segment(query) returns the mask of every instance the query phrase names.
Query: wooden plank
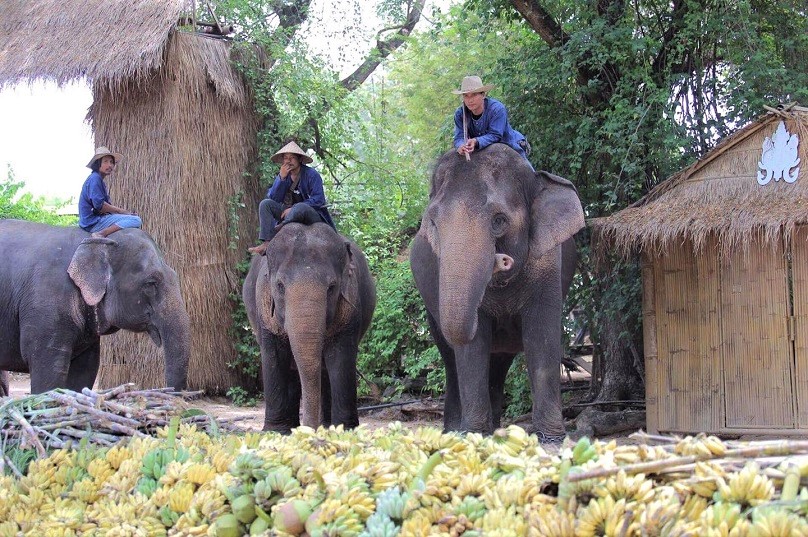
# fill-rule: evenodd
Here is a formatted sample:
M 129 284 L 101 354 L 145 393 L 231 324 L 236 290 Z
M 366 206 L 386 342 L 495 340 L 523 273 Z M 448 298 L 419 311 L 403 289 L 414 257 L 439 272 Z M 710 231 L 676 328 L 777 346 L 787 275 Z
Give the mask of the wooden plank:
M 795 398 L 797 427 L 803 429 L 808 428 L 808 226 L 799 226 L 793 236 L 792 249 L 792 260 L 794 331 L 793 340 L 794 352 Z
M 657 369 L 659 430 L 673 430 L 693 432 L 715 432 L 721 425 L 721 393 L 719 347 L 718 296 L 718 278 L 717 261 L 711 247 L 707 247 L 708 252 L 695 255 L 690 242 L 672 245 L 666 254 L 656 259 L 655 266 L 657 334 L 658 365 Z
M 658 360 L 656 302 L 655 291 L 655 276 L 654 261 L 648 254 L 644 253 L 641 258 L 641 269 L 643 284 L 642 309 L 645 375 L 646 409 L 646 430 L 650 433 L 655 434 L 659 432 L 659 410 L 658 401 L 660 386 L 658 376 Z
M 722 361 L 724 372 L 726 427 L 730 429 L 794 429 L 795 418 L 791 368 L 791 347 L 788 329 L 789 305 L 787 267 L 783 243 L 767 244 L 753 239 L 743 251 L 734 252 L 721 260 Z

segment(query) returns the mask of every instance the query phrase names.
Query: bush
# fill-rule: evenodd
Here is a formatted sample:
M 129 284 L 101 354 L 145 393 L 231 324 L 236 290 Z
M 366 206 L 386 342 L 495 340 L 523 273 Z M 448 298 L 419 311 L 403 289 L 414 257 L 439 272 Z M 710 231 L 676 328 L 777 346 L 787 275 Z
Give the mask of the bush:
M 361 373 L 360 392 L 365 394 L 371 391 L 371 383 L 382 390 L 395 382 L 402 389 L 405 385 L 396 381 L 405 375 L 411 378 L 426 377 L 426 392 L 443 391 L 442 377 L 436 380 L 434 373 L 436 361 L 442 374 L 440 359 L 429 335 L 423 303 L 414 283 L 409 262 L 389 259 L 380 265 L 376 278 L 377 303 L 371 327 L 361 343 L 357 366 Z
M 13 172 L 9 167 L 6 180 L 0 181 L 0 218 L 9 219 L 18 219 L 62 226 L 74 225 L 78 222 L 75 216 L 67 215 L 58 215 L 55 211 L 68 203 L 66 202 L 57 202 L 54 207 L 48 207 L 44 198 L 36 197 L 29 193 L 23 193 L 24 183 L 15 180 Z

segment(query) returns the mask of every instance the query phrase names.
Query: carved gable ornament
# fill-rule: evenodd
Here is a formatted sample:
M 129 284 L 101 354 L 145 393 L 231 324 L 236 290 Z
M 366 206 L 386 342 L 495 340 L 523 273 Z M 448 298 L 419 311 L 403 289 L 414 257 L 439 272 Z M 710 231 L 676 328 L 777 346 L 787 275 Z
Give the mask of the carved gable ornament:
M 757 182 L 761 185 L 767 185 L 772 179 L 776 182 L 782 179 L 789 183 L 794 183 L 797 179 L 800 169 L 797 165 L 801 162 L 798 153 L 799 138 L 797 134 L 789 134 L 783 121 L 780 121 L 775 133 L 770 137 L 766 137 L 762 145 L 762 155 L 758 165 Z

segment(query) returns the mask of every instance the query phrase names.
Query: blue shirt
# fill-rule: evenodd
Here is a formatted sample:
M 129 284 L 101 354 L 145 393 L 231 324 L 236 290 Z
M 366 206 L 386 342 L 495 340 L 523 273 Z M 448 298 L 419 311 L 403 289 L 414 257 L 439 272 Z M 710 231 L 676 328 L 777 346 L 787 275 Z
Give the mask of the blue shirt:
M 319 173 L 314 169 L 306 165 L 301 164 L 299 181 L 297 186 L 297 190 L 305 203 L 314 208 L 321 217 L 323 221 L 335 229 L 335 225 L 326 206 L 326 202 L 323 187 L 323 182 Z M 282 179 L 278 173 L 266 196 L 282 204 L 292 183 L 291 176 Z
M 473 119 L 471 111 L 462 104 L 456 111 L 454 118 L 455 126 L 454 145 L 456 149 L 464 143 L 463 122 L 463 112 L 466 112 L 467 139 L 476 138 L 477 142 L 477 149 L 482 149 L 494 143 L 504 143 L 516 151 L 527 160 L 527 156 L 524 149 L 519 145 L 520 141 L 525 139 L 524 135 L 510 126 L 506 107 L 500 101 L 487 97 L 484 100 L 484 110 L 479 119 Z
M 104 202 L 110 203 L 109 195 L 106 186 L 100 173 L 93 171 L 85 181 L 82 187 L 78 203 L 79 217 L 79 226 L 85 229 L 90 228 L 100 220 L 101 216 L 100 210 Z

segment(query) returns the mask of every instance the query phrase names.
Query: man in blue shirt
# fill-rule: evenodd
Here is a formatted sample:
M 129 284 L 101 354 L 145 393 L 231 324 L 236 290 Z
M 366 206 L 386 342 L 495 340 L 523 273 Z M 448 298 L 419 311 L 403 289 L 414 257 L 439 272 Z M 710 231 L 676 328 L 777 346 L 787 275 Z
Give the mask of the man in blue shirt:
M 455 127 L 454 136 L 454 146 L 459 154 L 467 155 L 484 148 L 494 143 L 504 143 L 516 151 L 527 161 L 529 146 L 524 135 L 510 126 L 506 107 L 499 101 L 485 95 L 494 85 L 484 85 L 479 76 L 466 76 L 462 81 L 460 90 L 453 90 L 454 94 L 462 95 L 464 104 L 457 109 L 454 116 Z
M 86 166 L 93 171 L 83 184 L 78 203 L 79 215 L 79 226 L 86 231 L 91 232 L 93 237 L 102 238 L 123 228 L 142 228 L 142 220 L 137 214 L 111 204 L 110 199 L 104 179 L 108 177 L 122 158 L 121 154 L 113 152 L 103 146 L 96 149 L 95 154 Z
M 335 225 L 328 211 L 324 194 L 322 178 L 316 170 L 306 165 L 313 161 L 293 140 L 285 145 L 271 157 L 272 161 L 281 165 L 280 171 L 269 190 L 266 198 L 259 204 L 259 219 L 260 223 L 259 238 L 263 243 L 247 250 L 252 254 L 265 255 L 267 245 L 284 223 L 293 222 L 308 224 L 323 222 L 335 229 Z

